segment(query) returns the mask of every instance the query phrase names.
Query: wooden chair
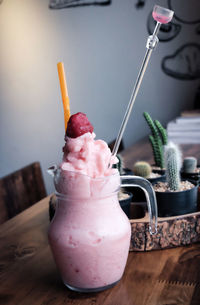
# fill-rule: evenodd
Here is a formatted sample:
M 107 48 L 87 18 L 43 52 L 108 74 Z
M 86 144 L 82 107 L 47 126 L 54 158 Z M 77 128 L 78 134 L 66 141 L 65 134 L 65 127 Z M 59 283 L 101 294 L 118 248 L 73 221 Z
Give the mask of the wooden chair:
M 39 162 L 35 162 L 23 168 L 0 179 L 0 224 L 11 218 L 22 211 L 35 203 L 43 198 L 47 196 L 45 188 L 41 170 Z

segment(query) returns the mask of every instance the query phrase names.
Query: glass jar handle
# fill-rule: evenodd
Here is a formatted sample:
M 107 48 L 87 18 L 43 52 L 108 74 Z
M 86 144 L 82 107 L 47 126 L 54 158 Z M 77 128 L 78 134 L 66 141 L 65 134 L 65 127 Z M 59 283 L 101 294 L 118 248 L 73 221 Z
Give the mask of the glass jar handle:
M 155 193 L 153 188 L 150 182 L 142 177 L 129 175 L 124 175 L 126 176 L 120 176 L 121 180 L 121 186 L 124 187 L 138 187 L 142 189 L 144 191 L 147 202 L 147 204 L 149 215 L 149 223 L 150 221 L 149 227 L 149 231 L 151 235 L 156 234 L 157 232 L 157 203 Z

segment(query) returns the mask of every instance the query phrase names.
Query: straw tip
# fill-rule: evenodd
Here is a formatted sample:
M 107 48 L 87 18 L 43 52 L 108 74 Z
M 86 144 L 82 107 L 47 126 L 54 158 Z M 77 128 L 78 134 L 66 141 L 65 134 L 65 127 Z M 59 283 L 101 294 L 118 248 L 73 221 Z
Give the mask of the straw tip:
M 58 62 L 57 65 L 58 66 L 64 65 L 63 62 Z

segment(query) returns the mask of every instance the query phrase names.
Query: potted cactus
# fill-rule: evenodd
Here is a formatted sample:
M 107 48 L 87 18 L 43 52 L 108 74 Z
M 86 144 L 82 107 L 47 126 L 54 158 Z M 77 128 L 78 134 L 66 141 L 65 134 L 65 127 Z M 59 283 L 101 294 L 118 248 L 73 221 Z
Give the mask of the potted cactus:
M 150 177 L 150 176 L 152 172 L 152 168 L 150 164 L 148 162 L 144 161 L 139 161 L 135 163 L 133 167 L 133 171 L 135 175 L 142 176 L 140 177 L 146 178 Z
M 115 167 L 118 169 L 118 170 L 121 176 L 122 175 L 133 175 L 133 171 L 130 169 L 125 167 L 124 162 L 123 156 L 121 154 L 117 154 L 116 156 L 118 159 L 118 163 L 112 166 Z
M 161 169 L 161 173 L 164 173 L 164 145 L 166 145 L 168 141 L 166 129 L 164 128 L 158 120 L 154 120 L 154 122 L 149 114 L 150 113 L 144 112 L 143 115 L 147 123 L 150 128 L 152 134 L 150 135 L 149 136 L 149 140 L 152 147 L 153 154 L 155 163 L 156 168 L 157 166 L 157 171 Z
M 197 165 L 197 159 L 193 157 L 185 157 L 183 161 L 183 165 L 181 171 L 181 177 L 185 179 L 190 179 L 194 180 L 198 182 L 200 182 L 200 166 Z
M 153 184 L 158 182 L 159 181 L 165 181 L 165 175 L 162 174 L 157 172 L 153 172 L 152 169 L 151 165 L 148 162 L 144 161 L 137 161 L 133 166 L 133 171 L 134 175 L 143 177 Z M 133 187 L 128 189 L 132 192 L 134 201 L 139 202 L 146 202 L 146 198 L 144 193 L 141 189 L 137 187 Z
M 134 164 L 133 169 L 134 174 L 142 177 L 147 179 L 148 180 L 153 184 L 159 181 L 164 181 L 165 179 L 165 175 L 160 173 L 153 172 L 152 167 L 148 162 L 144 161 L 139 161 Z
M 118 160 L 118 163 L 112 166 L 115 167 L 118 169 L 120 175 L 123 175 L 125 173 L 124 168 L 124 162 L 123 157 L 119 154 L 116 155 L 116 156 Z
M 165 146 L 164 155 L 164 162 L 166 170 L 166 182 L 159 182 L 154 185 L 154 190 L 155 189 L 158 207 L 158 216 L 163 217 L 172 216 L 185 214 L 195 212 L 197 211 L 197 196 L 198 186 L 196 186 L 192 183 L 186 180 L 180 180 L 180 172 L 182 163 L 181 152 L 178 146 L 171 142 Z

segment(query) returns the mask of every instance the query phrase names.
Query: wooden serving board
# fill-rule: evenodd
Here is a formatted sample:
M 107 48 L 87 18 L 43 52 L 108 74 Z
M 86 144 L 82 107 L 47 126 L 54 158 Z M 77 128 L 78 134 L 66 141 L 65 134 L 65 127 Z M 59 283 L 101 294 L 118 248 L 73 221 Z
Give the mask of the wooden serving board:
M 137 219 L 130 219 L 131 227 L 132 231 L 131 238 L 130 251 L 148 251 L 162 249 L 170 248 L 179 246 L 183 246 L 198 242 L 200 241 L 200 211 L 195 213 L 163 218 L 158 218 L 158 230 L 157 234 L 152 236 L 149 232 L 149 217 L 147 211 L 143 218 Z M 132 208 L 134 207 L 135 210 L 137 210 L 137 204 L 132 203 Z M 141 202 L 139 206 L 141 209 Z

